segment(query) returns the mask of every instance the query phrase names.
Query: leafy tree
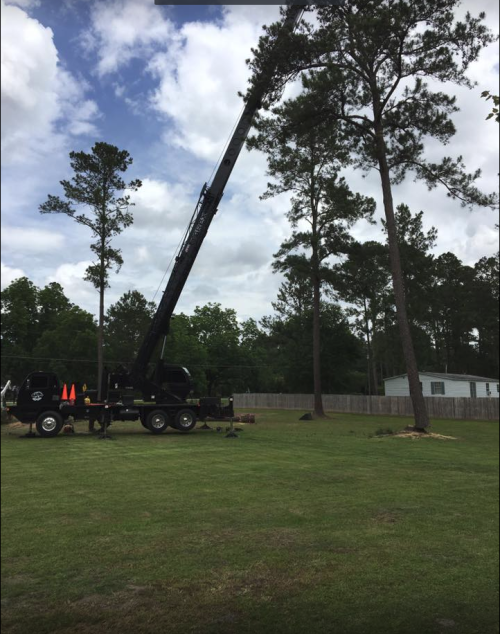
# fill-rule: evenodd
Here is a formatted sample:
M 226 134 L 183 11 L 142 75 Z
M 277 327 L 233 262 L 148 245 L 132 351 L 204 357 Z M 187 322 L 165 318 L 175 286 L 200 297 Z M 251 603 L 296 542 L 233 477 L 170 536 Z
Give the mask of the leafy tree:
M 10 285 L 1 292 L 2 334 L 2 383 L 11 378 L 12 385 L 20 383 L 29 372 L 33 361 L 21 357 L 32 356 L 32 351 L 39 335 L 38 324 L 38 304 L 39 290 L 26 276 L 13 281 Z
M 38 300 L 40 291 L 28 278 L 23 277 L 13 281 L 1 294 L 2 328 L 2 343 L 23 352 L 28 352 L 34 347 L 38 333 Z
M 430 250 L 435 246 L 437 238 L 437 231 L 433 226 L 426 233 L 423 228 L 423 212 L 421 211 L 413 215 L 406 204 L 397 205 L 395 216 L 398 242 L 401 260 L 403 281 L 406 303 L 410 325 L 424 322 L 431 301 L 430 296 L 432 286 L 433 268 L 433 257 Z M 387 235 L 386 224 L 383 220 L 384 229 Z
M 335 287 L 338 294 L 343 300 L 352 304 L 357 326 L 364 336 L 366 341 L 368 362 L 368 394 L 376 394 L 378 382 L 372 347 L 372 337 L 378 315 L 387 297 L 387 289 L 390 279 L 390 273 L 387 248 L 375 241 L 370 241 L 363 243 L 355 243 L 350 247 L 347 259 L 342 263 L 334 267 L 336 278 Z
M 132 290 L 123 294 L 117 302 L 108 308 L 105 318 L 105 351 L 107 360 L 120 363 L 133 361 L 146 331 L 151 321 L 156 309 L 154 302 L 148 302 L 142 293 L 136 290 Z
M 482 364 L 481 371 L 482 376 L 495 378 L 499 376 L 499 284 L 499 253 L 497 252 L 494 256 L 481 258 L 474 267 L 474 289 L 471 302 L 475 315 L 474 324 L 478 334 L 477 340 L 478 354 Z
M 199 340 L 196 329 L 192 322 L 192 317 L 186 315 L 181 313 L 173 316 L 170 326 L 165 345 L 165 353 L 164 355 L 166 362 L 181 365 L 189 370 L 193 381 L 195 395 L 200 396 L 207 394 L 207 380 L 205 371 L 209 364 L 207 351 L 203 344 Z
M 249 147 L 264 150 L 268 159 L 268 174 L 276 180 L 269 185 L 262 198 L 268 198 L 287 192 L 292 192 L 291 208 L 287 215 L 293 230 L 290 238 L 284 242 L 275 256 L 274 271 L 294 271 L 310 280 L 313 292 L 313 313 L 312 334 L 314 389 L 314 416 L 325 417 L 322 403 L 320 314 L 321 288 L 331 273 L 326 260 L 345 252 L 351 240 L 349 229 L 360 218 L 371 219 L 375 208 L 374 200 L 351 192 L 344 178 L 339 177 L 339 171 L 347 161 L 345 146 L 339 136 L 338 127 L 330 125 L 310 127 L 301 125 L 301 111 L 295 107 L 294 102 L 289 102 L 282 107 L 274 109 L 276 117 L 261 119 L 255 124 L 259 133 L 249 141 Z
M 273 391 L 289 393 L 311 393 L 314 388 L 314 381 L 310 335 L 313 319 L 313 292 L 309 282 L 289 271 L 285 276 L 285 282 L 281 285 L 277 301 L 272 304 L 276 314 L 263 319 L 261 323 L 268 336 L 267 348 L 271 351 L 268 362 L 274 369 Z M 322 301 L 320 307 L 320 316 L 322 321 L 321 356 L 321 368 L 322 384 L 325 392 L 330 393 L 350 391 L 360 392 L 360 361 L 362 357 L 360 342 L 352 333 L 345 315 L 338 305 Z
M 91 352 L 95 347 L 97 340 L 97 329 L 93 315 L 76 306 L 72 306 L 61 313 L 51 327 L 43 332 L 33 351 L 35 357 L 46 359 L 43 363 L 45 370 L 55 372 L 61 381 L 69 383 L 77 381 L 88 384 L 96 380 L 96 373 L 95 362 L 90 360 Z
M 58 317 L 64 312 L 68 310 L 72 305 L 68 298 L 65 296 L 63 288 L 58 282 L 51 282 L 38 292 L 38 324 L 39 332 L 42 333 L 50 328 L 57 323 Z
M 39 367 L 40 361 L 34 358 L 35 354 L 35 349 L 44 333 L 56 327 L 61 316 L 71 308 L 71 304 L 58 283 L 52 282 L 40 290 L 28 278 L 24 277 L 13 281 L 1 294 L 2 326 L 2 381 L 10 378 L 15 385 L 23 381 L 26 375 Z
M 433 331 L 438 369 L 451 372 L 472 372 L 474 364 L 475 351 L 473 330 L 475 326 L 474 287 L 474 269 L 465 265 L 452 253 L 444 253 L 437 258 L 435 263 L 433 300 L 431 304 L 433 319 Z
M 280 51 L 278 68 L 267 98 L 268 107 L 279 98 L 286 83 L 301 74 L 305 91 L 296 101 L 302 112 L 303 119 L 320 126 L 327 120 L 343 125 L 355 166 L 367 171 L 373 169 L 378 171 L 382 188 L 395 300 L 401 341 L 408 373 L 416 427 L 424 429 L 429 422 L 419 382 L 418 367 L 407 314 L 392 191 L 393 184 L 402 182 L 409 172 L 432 188 L 442 184 L 450 196 L 465 205 L 497 205 L 497 197 L 482 195 L 473 183 L 480 173 L 467 174 L 461 157 L 445 157 L 441 162 L 431 163 L 425 156 L 425 142 L 430 136 L 446 144 L 456 131 L 450 116 L 458 110 L 454 96 L 431 89 L 424 79 L 470 87 L 472 83 L 465 74 L 469 66 L 478 56 L 481 49 L 496 39 L 482 23 L 484 13 L 474 19 L 468 12 L 463 22 L 456 21 L 453 12 L 460 0 L 405 0 L 395 3 L 391 0 L 352 0 L 341 7 L 317 6 L 317 25 L 305 25 L 285 41 L 286 50 Z M 278 26 L 272 24 L 261 39 L 250 64 L 254 72 L 251 83 L 264 65 L 269 52 L 269 43 Z
M 221 395 L 233 390 L 234 382 L 234 367 L 239 365 L 239 339 L 240 331 L 235 311 L 231 309 L 223 309 L 219 303 L 209 303 L 204 306 L 195 308 L 191 321 L 195 333 L 201 345 L 206 349 L 207 363 L 205 370 L 208 394 L 210 396 Z
M 109 271 L 114 267 L 119 270 L 123 262 L 121 251 L 111 246 L 112 238 L 118 235 L 134 221 L 129 209 L 131 205 L 130 197 L 124 190 L 136 191 L 142 184 L 140 180 L 133 180 L 127 185 L 119 174 L 126 171 L 133 161 L 128 152 L 104 142 L 97 142 L 92 148 L 91 153 L 79 152 L 69 152 L 70 163 L 75 175 L 69 180 L 61 181 L 66 201 L 57 196 L 48 195 L 47 201 L 39 206 L 40 213 L 62 213 L 72 218 L 78 223 L 91 229 L 92 235 L 96 240 L 90 247 L 98 259 L 87 268 L 85 279 L 91 282 L 99 292 L 99 308 L 97 354 L 98 362 L 98 399 L 101 395 L 103 369 L 104 297 L 105 289 L 109 287 Z
M 273 391 L 271 387 L 274 382 L 274 365 L 272 362 L 273 353 L 269 347 L 269 341 L 265 332 L 260 328 L 255 320 L 251 318 L 242 322 L 240 328 L 240 359 L 244 367 L 240 368 L 240 380 L 243 391 L 260 392 Z

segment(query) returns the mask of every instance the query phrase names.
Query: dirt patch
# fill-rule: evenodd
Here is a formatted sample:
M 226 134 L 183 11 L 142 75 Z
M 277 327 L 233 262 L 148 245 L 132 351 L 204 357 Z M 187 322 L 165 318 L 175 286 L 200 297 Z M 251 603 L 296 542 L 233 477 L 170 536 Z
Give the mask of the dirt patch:
M 428 439 L 447 440 L 456 440 L 456 437 L 444 435 L 432 432 L 423 433 L 413 430 L 402 430 L 391 435 L 395 437 L 405 438 L 409 438 L 412 440 Z
M 395 432 L 388 430 L 387 433 L 377 433 L 375 437 L 380 438 L 394 437 L 401 438 L 407 438 L 411 440 L 431 439 L 444 440 L 457 440 L 456 437 L 444 435 L 429 431 L 424 432 L 417 430 L 414 426 L 409 426 L 402 430 Z

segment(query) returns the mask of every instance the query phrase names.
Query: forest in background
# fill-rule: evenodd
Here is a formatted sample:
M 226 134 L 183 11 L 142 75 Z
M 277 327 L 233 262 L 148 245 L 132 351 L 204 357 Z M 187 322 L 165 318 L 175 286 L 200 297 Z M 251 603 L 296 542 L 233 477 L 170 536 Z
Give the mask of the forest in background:
M 174 317 L 165 347 L 165 361 L 186 366 L 194 377 L 195 395 L 226 395 L 237 392 L 311 393 L 313 389 L 312 333 L 312 291 L 310 281 L 298 271 L 287 273 L 273 305 L 273 312 L 259 321 L 252 319 L 241 321 L 234 310 L 210 303 L 197 307 L 192 315 L 179 314 Z M 400 205 L 397 214 L 407 302 L 420 370 L 472 374 L 495 378 L 499 376 L 498 339 L 499 313 L 498 294 L 499 254 L 482 258 L 473 266 L 464 265 L 452 252 L 434 256 L 431 252 L 438 236 L 435 228 L 425 232 L 422 226 L 422 212 L 413 215 L 407 206 Z M 351 244 L 342 261 L 330 264 L 330 275 L 324 285 L 321 309 L 321 364 L 323 393 L 383 394 L 383 378 L 405 372 L 394 306 L 386 245 L 371 241 Z M 2 385 L 8 378 L 17 386 L 33 370 L 53 370 L 64 382 L 81 381 L 91 386 L 96 384 L 97 323 L 94 316 L 68 300 L 61 285 L 53 281 L 40 289 L 25 277 L 15 280 L 1 292 Z M 156 308 L 138 290 L 130 290 L 108 309 L 105 316 L 105 364 L 111 371 L 115 366 L 131 363 Z

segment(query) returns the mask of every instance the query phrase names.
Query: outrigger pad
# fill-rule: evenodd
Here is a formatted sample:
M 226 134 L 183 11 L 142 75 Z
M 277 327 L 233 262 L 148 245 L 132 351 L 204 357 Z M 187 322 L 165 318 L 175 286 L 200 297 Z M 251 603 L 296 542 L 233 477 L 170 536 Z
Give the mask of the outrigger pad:
M 301 420 L 309 420 L 307 421 L 313 420 L 313 417 L 311 413 L 307 413 L 298 419 Z

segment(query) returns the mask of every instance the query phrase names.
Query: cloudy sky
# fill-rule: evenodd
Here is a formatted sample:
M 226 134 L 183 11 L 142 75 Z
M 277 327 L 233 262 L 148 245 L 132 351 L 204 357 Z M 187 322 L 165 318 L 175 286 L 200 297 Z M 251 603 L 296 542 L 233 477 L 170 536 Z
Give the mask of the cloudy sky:
M 278 7 L 252 6 L 155 6 L 152 0 L 16 0 L 2 0 L 2 288 L 23 274 L 40 286 L 58 280 L 72 301 L 95 314 L 98 301 L 95 289 L 81 278 L 91 259 L 89 231 L 64 216 L 39 215 L 38 206 L 50 194 L 60 194 L 59 180 L 70 177 L 68 151 L 89 150 L 95 141 L 102 140 L 128 150 L 135 161 L 127 176 L 143 180 L 143 186 L 134 198 L 134 224 L 116 240 L 126 261 L 119 275 L 111 275 L 107 306 L 129 289 L 139 289 L 150 301 L 164 284 L 163 276 L 191 216 L 201 186 L 208 179 L 242 106 L 237 91 L 245 89 L 248 72 L 245 62 L 264 25 L 278 16 Z M 267 181 L 265 156 L 243 151 L 177 309 L 186 312 L 211 300 L 236 309 L 241 319 L 269 314 L 281 280 L 271 273 L 272 255 L 290 232 L 285 217 L 288 205 L 287 197 L 260 202 Z M 428 192 L 425 186 L 408 181 L 395 189 L 395 201 L 407 203 L 414 212 L 425 211 L 426 227 L 436 226 L 439 232 L 436 254 L 451 250 L 468 265 L 498 250 L 497 214 L 489 210 L 464 210 L 438 190 Z M 492 105 L 479 97 L 483 89 L 498 92 L 498 44 L 488 47 L 468 74 L 479 83 L 473 91 L 452 89 L 458 94 L 461 111 L 454 117 L 459 131 L 446 153 L 463 155 L 470 170 L 482 168 L 481 188 L 489 192 L 498 188 L 498 124 L 484 120 Z M 382 216 L 380 189 L 376 174 L 364 179 L 356 172 L 348 176 L 353 189 L 378 199 L 377 218 Z M 498 27 L 498 0 L 464 0 L 463 9 L 487 12 L 487 22 L 495 31 Z M 375 228 L 361 222 L 354 230 L 359 240 L 381 238 L 380 221 Z M 429 141 L 430 155 L 442 152 Z

